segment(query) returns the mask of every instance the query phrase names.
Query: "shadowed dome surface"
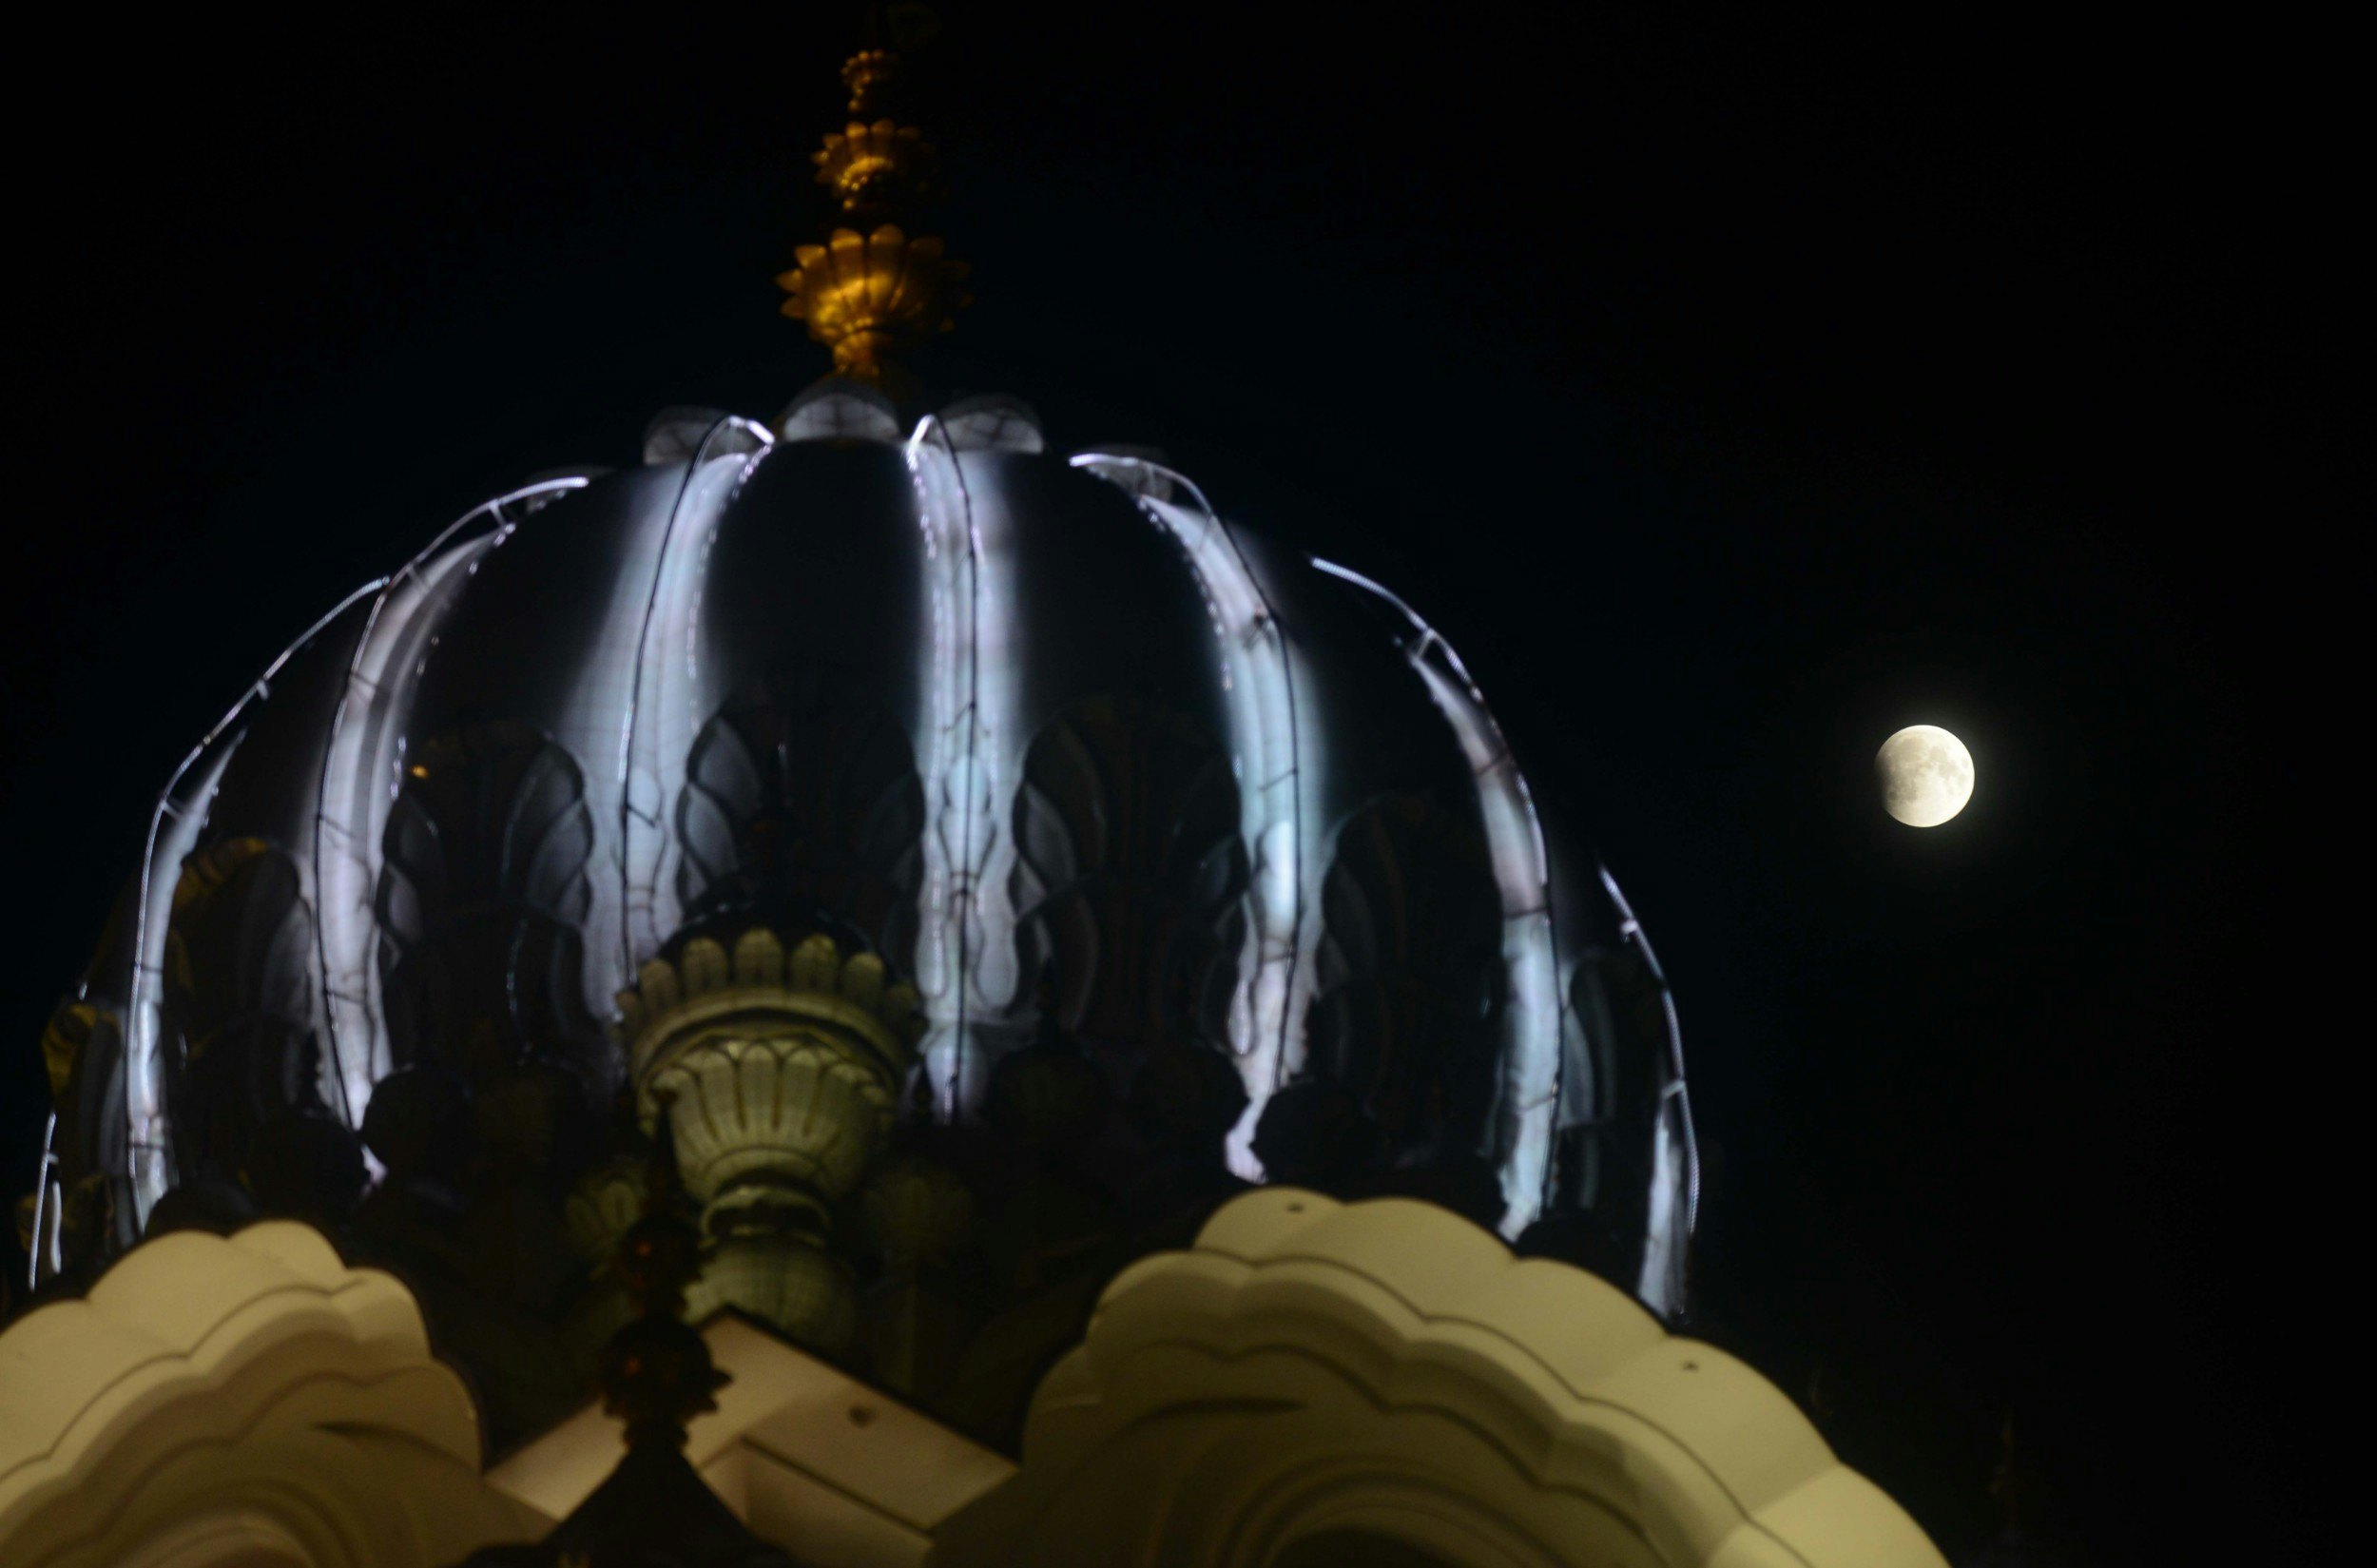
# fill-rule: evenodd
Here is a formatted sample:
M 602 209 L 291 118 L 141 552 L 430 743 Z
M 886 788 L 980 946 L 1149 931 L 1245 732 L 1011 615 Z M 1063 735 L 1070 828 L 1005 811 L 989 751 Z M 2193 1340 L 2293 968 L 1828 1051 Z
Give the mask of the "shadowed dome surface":
M 1617 889 L 1570 825 L 1539 819 L 1522 766 L 1452 649 L 1399 597 L 1357 574 L 1223 521 L 1190 480 L 1137 452 L 1053 453 L 1020 403 L 972 398 L 903 428 L 881 394 L 829 379 L 775 421 L 674 409 L 654 421 L 639 467 L 547 476 L 473 510 L 388 579 L 360 588 L 268 670 L 160 795 L 143 864 L 84 981 L 45 1039 L 59 1104 L 41 1249 L 48 1271 L 109 1254 L 184 1209 L 243 1199 L 270 1211 L 344 1214 L 396 1164 L 418 1177 L 464 1134 L 569 1174 L 600 1157 L 602 1112 L 623 1078 L 614 997 L 686 933 L 763 920 L 834 932 L 918 987 L 927 1024 L 899 1115 L 910 1129 L 1020 1125 L 1127 1208 L 1151 1189 L 1218 1194 L 1248 1180 L 1427 1196 L 1606 1274 L 1661 1310 L 1681 1307 L 1695 1175 L 1681 1061 L 1664 981 Z

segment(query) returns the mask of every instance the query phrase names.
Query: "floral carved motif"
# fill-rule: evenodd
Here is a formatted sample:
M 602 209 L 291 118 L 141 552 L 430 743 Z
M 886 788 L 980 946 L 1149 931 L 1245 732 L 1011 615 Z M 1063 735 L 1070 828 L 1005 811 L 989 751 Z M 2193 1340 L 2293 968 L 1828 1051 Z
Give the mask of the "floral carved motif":
M 736 910 L 765 921 L 837 922 L 855 929 L 896 968 L 906 968 L 914 953 L 925 798 L 906 735 L 862 688 L 805 672 L 754 685 L 724 707 L 703 728 L 688 754 L 686 785 L 677 804 L 677 828 L 684 854 L 678 872 L 678 892 L 690 920 Z
M 1310 1023 L 1310 1058 L 1316 1069 L 1351 1093 L 1385 1136 L 1388 1157 L 1408 1154 L 1438 1142 L 1472 1147 L 1487 1138 L 1498 1084 L 1494 1021 L 1498 1006 L 1499 907 L 1484 844 L 1471 826 L 1416 796 L 1389 796 L 1370 803 L 1339 827 L 1333 860 L 1323 885 L 1324 930 Z
M 1227 754 L 1189 718 L 1144 700 L 1099 698 L 1077 704 L 1051 721 L 1031 745 L 1013 812 L 1018 860 L 1013 880 L 1021 973 L 1052 973 L 1057 1020 L 1093 1047 L 1150 1049 L 1162 1042 L 1220 1044 L 1237 960 L 1249 863 L 1239 831 L 1240 799 Z
M 499 721 L 449 731 L 413 748 L 383 836 L 384 862 L 377 895 L 383 996 L 391 1038 L 398 1064 L 433 1059 L 476 1077 L 529 1055 L 557 1057 L 599 1074 L 599 1032 L 583 999 L 581 924 L 592 900 L 589 871 L 595 835 L 580 768 L 567 751 L 524 725 Z

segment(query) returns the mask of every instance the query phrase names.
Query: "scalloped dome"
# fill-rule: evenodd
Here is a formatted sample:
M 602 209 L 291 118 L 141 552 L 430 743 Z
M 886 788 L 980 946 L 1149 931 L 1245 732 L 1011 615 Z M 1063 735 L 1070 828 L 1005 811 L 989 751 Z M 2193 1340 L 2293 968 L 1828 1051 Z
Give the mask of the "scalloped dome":
M 1561 824 L 1539 820 L 1522 767 L 1453 650 L 1396 596 L 1352 572 L 1223 521 L 1190 481 L 1144 455 L 1048 452 L 1031 413 L 1008 399 L 972 399 L 904 429 L 879 394 L 827 381 L 769 427 L 734 416 L 671 409 L 653 423 L 640 467 L 551 476 L 485 502 L 388 578 L 358 590 L 280 659 L 169 783 L 126 906 L 48 1042 L 61 1110 L 55 1141 L 69 1226 L 123 1245 L 174 1189 L 271 1174 L 299 1190 L 358 1145 L 377 1085 L 401 1069 L 470 1077 L 543 1062 L 597 1106 L 621 1077 L 614 996 L 683 932 L 742 911 L 792 909 L 914 982 L 929 1021 L 904 1115 L 960 1127 L 985 1115 L 996 1065 L 1058 1030 L 1096 1070 L 1076 1088 L 1053 1066 L 1001 1091 L 1015 1116 L 1105 1127 L 1082 1155 L 1124 1187 L 1218 1104 L 1235 1176 L 1423 1193 L 1593 1265 L 1659 1308 L 1680 1307 L 1695 1180 L 1682 1068 L 1663 980 L 1615 885 Z M 1219 1098 L 1201 1060 L 1237 1079 Z

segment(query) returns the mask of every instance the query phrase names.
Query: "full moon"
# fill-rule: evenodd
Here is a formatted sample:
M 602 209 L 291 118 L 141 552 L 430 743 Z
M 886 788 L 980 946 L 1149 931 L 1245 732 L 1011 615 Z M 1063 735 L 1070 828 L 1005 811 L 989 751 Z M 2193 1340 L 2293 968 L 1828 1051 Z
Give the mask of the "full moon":
M 1934 827 L 1957 816 L 1970 800 L 1976 776 L 1972 757 L 1962 743 L 1951 732 L 1934 726 L 1919 725 L 1901 729 L 1887 738 L 1876 754 L 1875 763 L 1886 812 L 1899 823 L 1915 827 Z

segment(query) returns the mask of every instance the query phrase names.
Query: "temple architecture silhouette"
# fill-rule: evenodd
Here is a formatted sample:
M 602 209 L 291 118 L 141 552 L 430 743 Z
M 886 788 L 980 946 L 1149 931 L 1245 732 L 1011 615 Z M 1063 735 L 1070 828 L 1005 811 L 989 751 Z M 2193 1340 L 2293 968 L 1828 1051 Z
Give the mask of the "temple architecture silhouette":
M 56 1104 L 40 1187 L 21 1207 L 34 1271 L 0 1341 L 0 1561 L 192 1568 L 539 1564 L 1620 1565 L 1876 1568 L 1940 1561 L 1920 1531 L 1750 1367 L 1668 1328 L 1689 1304 L 1697 1171 L 1677 1016 L 1651 945 L 1576 823 L 1555 819 L 1456 651 L 1389 589 L 1233 522 L 1148 449 L 1066 450 L 1015 397 L 942 398 L 910 367 L 966 302 L 967 270 L 922 223 L 938 181 L 933 147 L 901 117 L 899 59 L 870 49 L 846 65 L 847 113 L 815 156 L 835 223 L 780 280 L 833 369 L 772 417 L 669 407 L 625 465 L 543 474 L 490 498 L 331 610 L 260 678 L 164 787 L 118 910 L 40 1043 Z

